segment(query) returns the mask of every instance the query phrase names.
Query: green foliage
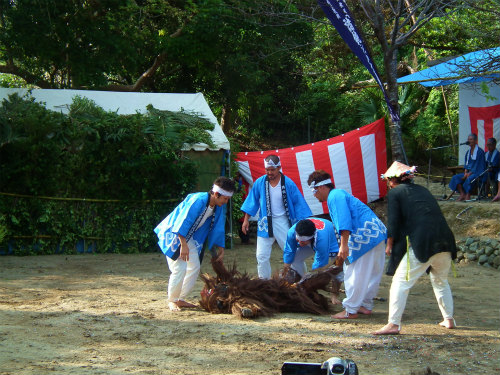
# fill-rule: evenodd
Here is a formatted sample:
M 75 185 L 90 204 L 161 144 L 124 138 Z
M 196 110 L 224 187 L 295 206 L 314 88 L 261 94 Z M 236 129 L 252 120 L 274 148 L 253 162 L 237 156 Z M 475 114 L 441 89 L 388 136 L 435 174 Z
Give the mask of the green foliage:
M 419 159 L 421 148 L 433 144 L 432 134 L 427 132 L 419 132 L 415 130 L 419 121 L 423 121 L 421 117 L 422 108 L 428 95 L 426 90 L 418 85 L 410 85 L 404 85 L 399 87 L 399 94 L 398 105 L 399 103 L 403 141 L 405 145 L 408 158 L 411 160 Z M 382 93 L 378 88 L 364 90 L 361 96 L 365 100 L 359 104 L 358 116 L 361 124 L 371 123 L 377 119 L 384 117 L 389 118 L 387 106 Z M 389 136 L 386 141 L 389 146 L 390 143 Z M 443 112 L 439 112 L 443 116 Z
M 297 17 L 291 18 L 297 11 L 290 2 L 281 0 L 276 1 L 248 0 L 241 1 L 225 0 L 208 0 L 193 3 L 194 20 L 187 23 L 180 37 L 168 39 L 165 43 L 167 54 L 170 58 L 167 64 L 168 69 L 178 69 L 179 74 L 163 76 L 155 83 L 171 87 L 175 87 L 177 91 L 202 91 L 214 106 L 216 115 L 221 115 L 223 109 L 232 113 L 231 125 L 232 129 L 269 138 L 289 138 L 289 131 L 294 125 L 292 114 L 294 109 L 295 101 L 302 88 L 301 69 L 297 60 L 307 49 L 313 35 L 311 23 Z
M 4 241 L 7 236 L 8 231 L 6 226 L 5 223 L 5 217 L 2 215 L 0 215 L 0 244 L 4 242 Z
M 230 156 L 230 161 L 231 178 L 235 180 L 236 190 L 232 197 L 230 202 L 232 209 L 233 227 L 237 228 L 240 224 L 239 221 L 244 215 L 243 211 L 241 211 L 241 207 L 244 201 L 244 196 L 248 193 L 245 189 L 245 187 L 243 184 L 243 178 L 238 170 L 238 165 L 235 159 L 237 154 L 240 150 L 239 145 L 234 141 L 236 140 L 230 138 L 231 151 Z
M 419 45 L 426 46 L 426 54 L 430 52 L 432 54 L 431 58 L 437 58 L 457 56 L 469 52 L 498 46 L 498 39 L 500 35 L 500 28 L 498 20 L 499 15 L 498 8 L 500 4 L 499 0 L 482 0 L 469 3 L 476 6 L 465 6 L 457 7 L 453 12 L 449 12 L 446 17 L 438 17 L 434 18 L 417 33 L 414 39 L 414 44 Z
M 68 115 L 48 110 L 30 97 L 24 98 L 14 95 L 3 101 L 0 111 L 0 192 L 27 195 L 57 197 L 61 199 L 56 201 L 0 195 L 0 212 L 4 215 L 8 241 L 14 239 L 19 253 L 30 252 L 34 243 L 44 244 L 44 253 L 54 252 L 57 244 L 66 246 L 65 251 L 73 251 L 75 242 L 84 238 L 95 239 L 101 251 L 109 251 L 122 244 L 141 251 L 152 248 L 154 243 L 151 231 L 166 213 L 167 202 L 177 202 L 193 189 L 196 182 L 196 171 L 192 162 L 182 157 L 180 151 L 185 142 L 211 144 L 207 130 L 213 129 L 213 125 L 203 118 L 191 114 L 160 111 L 149 105 L 147 114 L 121 115 L 105 111 L 86 98 L 75 98 L 69 109 Z M 107 202 L 77 203 L 63 198 L 103 199 Z M 121 200 L 113 205 L 109 199 Z M 140 203 L 151 200 L 160 200 L 160 202 Z
M 453 143 L 442 93 L 440 89 L 436 88 L 431 90 L 424 106 L 424 110 L 419 115 L 414 125 L 410 130 L 409 135 L 413 142 L 406 142 L 413 151 L 416 159 L 418 160 L 417 155 L 419 150 L 448 145 Z M 452 125 L 453 136 L 458 133 L 458 88 L 448 87 L 446 95 L 448 102 L 450 102 L 449 112 Z M 451 148 L 438 153 L 434 152 L 433 155 L 434 162 L 449 163 L 450 156 L 456 155 L 456 151 Z M 419 162 L 428 156 L 421 153 Z
M 2 20 L 0 36 L 0 60 L 13 62 L 21 74 L 32 83 L 45 87 L 64 87 L 102 86 L 111 81 L 125 83 L 132 72 L 144 72 L 153 58 L 160 52 L 157 47 L 160 42 L 158 32 L 159 28 L 173 33 L 180 24 L 179 13 L 183 10 L 172 6 L 169 2 L 156 0 L 139 2 L 110 0 L 96 1 L 77 0 L 71 1 L 47 0 L 34 1 L 28 0 L 2 1 L 0 5 L 0 13 Z
M 25 88 L 29 86 L 26 83 L 23 79 L 15 75 L 10 74 L 6 74 L 0 73 L 0 87 L 9 88 Z
M 317 7 L 317 3 L 308 1 L 291 2 L 286 0 L 188 0 L 94 1 L 20 0 L 0 2 L 0 71 L 7 73 L 13 72 L 24 80 L 14 81 L 11 76 L 0 75 L 0 86 L 34 84 L 46 88 L 84 88 L 99 89 L 106 85 L 133 85 L 161 57 L 159 68 L 140 90 L 155 92 L 204 92 L 217 116 L 229 113 L 226 131 L 248 137 L 247 147 L 265 143 L 272 148 L 304 143 L 310 122 L 311 142 L 343 133 L 365 124 L 385 112 L 382 100 L 372 95 L 371 90 L 353 90 L 352 87 L 368 84 L 371 77 Z M 427 60 L 454 55 L 499 45 L 498 0 L 451 2 L 445 12 L 436 12 L 436 16 L 414 34 L 408 44 L 398 48 L 398 61 L 415 69 L 426 68 Z M 383 49 L 359 1 L 348 0 L 348 4 L 359 28 L 364 34 L 375 63 L 385 82 L 389 72 L 385 71 Z M 86 136 L 99 138 L 101 144 L 133 135 L 143 137 L 122 127 L 111 131 L 106 127 Z M 416 144 L 405 124 L 413 123 L 415 116 L 403 123 L 404 140 L 419 147 L 430 142 L 426 139 L 418 139 Z M 389 2 L 380 2 L 387 33 L 393 20 Z M 23 135 L 13 129 L 3 128 L 0 137 L 9 144 Z M 62 154 L 65 158 L 82 144 L 70 143 Z M 160 134 L 154 126 L 142 128 L 145 134 Z M 425 109 L 426 101 L 421 99 L 419 112 Z M 188 139 L 193 128 L 187 127 L 185 135 Z M 154 151 L 162 155 L 167 152 L 159 147 Z M 68 138 L 64 130 L 58 136 Z M 446 119 L 441 111 L 435 115 Z M 401 31 L 409 31 L 410 23 Z M 409 1 L 410 8 L 418 2 Z M 169 133 L 166 142 L 173 140 Z
M 90 251 L 100 253 L 108 252 L 123 253 L 150 252 L 157 251 L 157 238 L 152 230 L 173 208 L 176 202 L 156 201 L 128 202 L 103 202 L 50 200 L 44 199 L 4 196 L 0 196 L 0 212 L 4 213 L 3 218 L 0 222 L 0 254 L 27 255 L 35 255 L 61 253 L 70 254 Z

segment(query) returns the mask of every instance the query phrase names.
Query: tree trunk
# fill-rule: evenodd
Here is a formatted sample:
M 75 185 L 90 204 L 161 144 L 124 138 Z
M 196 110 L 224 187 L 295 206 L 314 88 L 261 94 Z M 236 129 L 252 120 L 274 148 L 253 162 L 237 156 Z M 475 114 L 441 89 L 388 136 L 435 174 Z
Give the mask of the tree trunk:
M 225 133 L 229 132 L 232 128 L 232 111 L 229 105 L 228 104 L 224 104 L 222 109 L 221 122 L 221 127 L 224 133 Z
M 399 103 L 398 101 L 399 97 L 396 72 L 397 72 L 398 57 L 398 53 L 397 49 L 389 48 L 384 55 L 384 64 L 386 75 L 387 89 L 387 93 L 390 102 L 395 112 L 399 114 Z M 391 146 L 392 160 L 407 163 L 406 159 L 402 139 L 400 123 L 395 123 L 392 118 L 389 118 L 389 127 Z

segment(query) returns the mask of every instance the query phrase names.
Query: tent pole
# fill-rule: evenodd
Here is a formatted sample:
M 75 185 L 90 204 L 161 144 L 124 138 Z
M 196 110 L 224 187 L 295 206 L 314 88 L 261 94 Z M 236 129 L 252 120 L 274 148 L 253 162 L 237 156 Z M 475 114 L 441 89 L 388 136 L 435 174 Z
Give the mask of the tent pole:
M 233 221 L 233 205 L 231 199 L 230 201 L 229 214 L 230 218 L 229 222 L 230 234 L 230 248 L 233 249 L 233 229 L 232 225 Z M 228 154 L 228 177 L 231 178 L 231 152 L 229 149 Z
M 429 157 L 428 168 L 427 185 L 428 190 L 429 188 L 430 182 L 431 166 L 432 149 L 429 149 Z
M 445 95 L 443 86 L 441 86 L 441 89 L 444 102 L 447 116 L 448 122 L 449 125 L 451 138 L 453 147 L 455 147 L 455 141 L 453 135 L 452 125 L 447 102 Z

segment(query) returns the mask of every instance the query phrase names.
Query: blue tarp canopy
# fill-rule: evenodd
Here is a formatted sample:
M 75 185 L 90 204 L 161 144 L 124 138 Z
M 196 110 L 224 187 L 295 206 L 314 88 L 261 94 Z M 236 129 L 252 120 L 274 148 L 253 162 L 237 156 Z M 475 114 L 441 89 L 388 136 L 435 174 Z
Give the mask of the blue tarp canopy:
M 441 86 L 453 84 L 478 82 L 485 81 L 490 81 L 495 78 L 500 78 L 500 63 L 491 65 L 492 59 L 500 60 L 500 47 L 488 49 L 469 53 L 421 71 L 402 77 L 397 80 L 398 84 L 415 83 L 419 83 L 424 86 L 429 87 Z

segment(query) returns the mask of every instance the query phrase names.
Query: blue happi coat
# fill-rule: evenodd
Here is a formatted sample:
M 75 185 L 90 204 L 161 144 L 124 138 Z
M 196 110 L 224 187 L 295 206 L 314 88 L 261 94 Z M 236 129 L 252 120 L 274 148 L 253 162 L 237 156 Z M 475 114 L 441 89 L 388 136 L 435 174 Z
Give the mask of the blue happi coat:
M 309 218 L 314 224 L 316 228 L 316 232 L 312 244 L 312 248 L 315 252 L 312 267 L 313 270 L 324 266 L 328 264 L 330 256 L 334 256 L 339 250 L 338 240 L 335 233 L 335 229 L 331 221 L 325 219 L 315 218 Z M 288 230 L 287 239 L 284 249 L 283 257 L 284 263 L 289 264 L 293 263 L 297 251 L 300 247 L 296 237 L 295 228 L 296 230 L 296 223 Z
M 490 181 L 497 181 L 500 164 L 500 152 L 496 149 L 492 152 L 488 151 L 485 153 L 485 157 L 486 167 L 490 167 L 492 170 L 488 172 Z
M 453 176 L 450 181 L 449 186 L 452 191 L 457 191 L 457 187 L 460 183 L 465 193 L 469 193 L 473 187 L 472 181 L 482 173 L 486 169 L 485 155 L 484 151 L 477 145 L 472 156 L 470 152 L 470 148 L 466 153 L 464 163 L 464 169 L 472 173 L 467 179 L 463 180 L 464 176 L 464 172 Z M 477 179 L 474 183 L 474 186 L 477 182 Z
M 328 209 L 334 225 L 339 233 L 344 230 L 350 231 L 350 235 L 348 243 L 349 251 L 348 262 L 354 262 L 381 242 L 387 240 L 387 229 L 380 219 L 376 216 L 370 208 L 358 199 L 345 191 L 341 189 L 332 189 L 329 194 L 327 201 Z
M 187 243 L 190 239 L 195 244 L 199 254 L 202 252 L 204 241 L 208 239 L 208 248 L 211 249 L 214 245 L 225 248 L 225 205 L 221 207 L 216 206 L 214 210 L 214 214 L 206 219 L 204 223 L 200 228 L 196 229 L 205 212 L 208 205 L 210 194 L 205 192 L 189 194 L 154 230 L 159 239 L 158 244 L 163 253 L 174 260 L 177 259 L 180 253 L 180 241 L 177 235 L 185 236 Z
M 240 209 L 251 216 L 255 216 L 259 212 L 257 235 L 260 237 L 269 238 L 268 218 L 267 205 L 266 190 L 267 176 L 265 175 L 257 179 L 254 183 L 250 191 L 241 208 Z M 282 179 L 285 183 L 286 193 L 286 207 L 288 207 L 288 218 L 291 226 L 300 220 L 309 217 L 312 213 L 303 196 L 293 181 L 282 174 Z

